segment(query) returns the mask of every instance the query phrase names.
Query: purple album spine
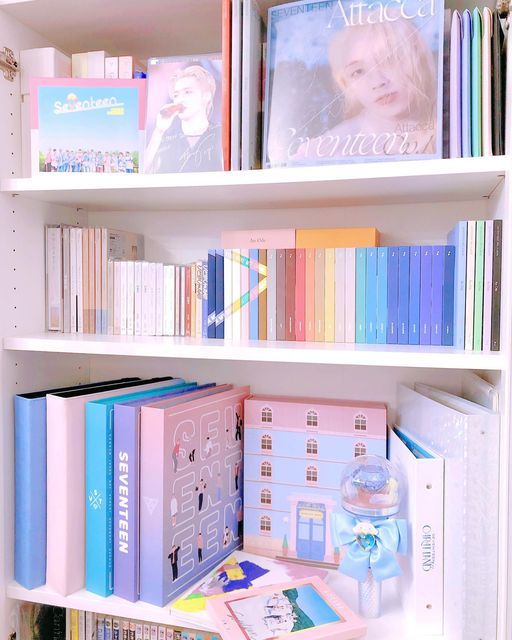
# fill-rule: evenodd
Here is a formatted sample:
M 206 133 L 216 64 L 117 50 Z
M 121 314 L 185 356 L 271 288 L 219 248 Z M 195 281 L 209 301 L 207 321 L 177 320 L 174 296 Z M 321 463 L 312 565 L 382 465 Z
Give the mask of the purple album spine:
M 444 246 L 432 246 L 432 272 L 431 295 L 431 331 L 430 344 L 438 346 L 442 344 L 442 310 L 443 290 L 444 268 Z
M 431 332 L 431 293 L 432 271 L 432 246 L 423 246 L 421 253 L 421 280 L 420 303 L 420 345 L 429 345 Z
M 410 275 L 410 247 L 402 245 L 399 249 L 399 268 L 398 323 L 398 344 L 408 344 L 409 340 L 409 297 Z

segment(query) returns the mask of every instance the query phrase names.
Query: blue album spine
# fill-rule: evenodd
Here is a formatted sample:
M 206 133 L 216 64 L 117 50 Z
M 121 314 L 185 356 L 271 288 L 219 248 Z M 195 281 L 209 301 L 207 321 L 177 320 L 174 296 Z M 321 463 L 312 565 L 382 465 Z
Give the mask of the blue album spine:
M 464 349 L 465 345 L 465 323 L 466 291 L 466 273 L 467 251 L 467 221 L 459 221 L 448 235 L 448 242 L 455 247 L 455 274 L 454 299 L 453 346 L 459 349 Z
M 216 256 L 215 279 L 215 337 L 222 339 L 224 338 L 224 253 L 222 249 L 216 249 Z
M 113 450 L 113 426 L 108 405 L 88 401 L 86 405 L 85 445 L 86 456 L 86 589 L 105 598 L 113 593 L 113 551 L 112 544 L 113 522 L 112 506 L 113 490 L 113 470 L 112 466 Z
M 14 407 L 15 451 L 15 535 L 14 578 L 23 587 L 31 589 L 44 585 L 46 581 L 46 499 L 47 493 L 46 464 L 46 396 L 32 399 L 15 396 Z
M 378 248 L 371 247 L 367 249 L 366 274 L 366 343 L 374 345 L 377 341 L 377 258 Z
M 386 344 L 387 332 L 388 295 L 388 247 L 380 247 L 378 251 L 377 278 L 377 344 Z
M 367 248 L 357 248 L 356 251 L 356 334 L 355 339 L 356 343 L 366 343 L 366 319 L 365 315 L 366 309 L 366 270 Z
M 202 338 L 208 338 L 208 301 L 209 297 L 208 292 L 208 261 L 202 261 L 202 272 L 201 294 L 202 304 Z
M 421 262 L 421 246 L 412 246 L 410 252 L 410 277 L 409 300 L 409 344 L 414 345 L 419 345 L 420 341 L 420 306 Z
M 216 250 L 208 250 L 208 260 L 207 264 L 208 268 L 207 275 L 207 336 L 209 338 L 216 338 L 216 317 L 215 319 L 216 311 Z
M 442 343 L 442 313 L 443 291 L 444 267 L 444 246 L 432 246 L 432 273 L 431 296 L 431 344 L 439 347 Z
M 387 333 L 387 344 L 398 344 L 398 289 L 399 267 L 399 247 L 388 247 L 388 310 Z
M 410 247 L 403 246 L 399 248 L 399 278 L 398 313 L 398 344 L 408 344 L 409 336 L 409 314 L 410 260 Z
M 432 273 L 432 246 L 423 246 L 421 256 L 421 268 L 420 315 L 420 345 L 430 345 L 431 323 L 431 295 Z
M 259 273 L 255 268 L 257 264 L 259 264 L 259 249 L 249 249 L 249 258 L 250 262 L 249 279 L 250 294 L 249 311 L 249 338 L 252 340 L 259 340 L 259 308 L 258 291 Z
M 447 346 L 453 346 L 454 332 L 454 299 L 455 277 L 455 272 L 456 254 L 454 246 L 450 245 L 445 247 L 443 290 L 442 327 L 442 345 Z

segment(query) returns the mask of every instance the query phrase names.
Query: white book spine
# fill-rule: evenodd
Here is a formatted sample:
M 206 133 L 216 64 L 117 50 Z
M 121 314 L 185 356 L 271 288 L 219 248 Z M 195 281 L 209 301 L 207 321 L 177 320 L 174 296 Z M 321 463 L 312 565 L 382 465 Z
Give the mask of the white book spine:
M 96 614 L 92 612 L 88 611 L 85 614 L 85 640 L 96 640 Z
M 149 290 L 149 263 L 145 261 L 142 264 L 142 300 L 141 317 L 142 335 L 145 336 L 149 335 L 149 301 L 150 297 Z
M 224 338 L 227 340 L 232 340 L 233 336 L 232 307 L 231 309 L 232 301 L 232 292 L 233 288 L 232 283 L 232 249 L 224 249 Z
M 143 640 L 143 625 L 140 623 L 136 623 L 135 634 L 135 640 Z
M 114 261 L 109 259 L 107 267 L 108 275 L 107 279 L 108 285 L 108 292 L 107 315 L 107 335 L 114 335 Z
M 70 231 L 70 333 L 77 333 L 77 311 L 76 307 L 77 299 L 77 237 L 76 233 L 77 229 L 71 226 Z
M 174 635 L 173 630 L 171 627 L 167 627 L 166 630 L 166 640 L 173 640 Z
M 62 231 L 60 226 L 52 227 L 48 226 L 46 229 L 46 288 L 47 310 L 47 329 L 51 331 L 62 331 L 63 327 L 62 292 Z
M 180 268 L 180 336 L 185 336 L 186 324 L 185 313 L 186 315 L 186 267 L 182 265 Z
M 345 255 L 346 262 L 345 267 L 345 274 L 346 278 L 345 283 L 345 297 L 346 301 L 345 308 L 345 342 L 350 343 L 355 343 L 355 256 L 356 253 L 354 248 L 347 248 Z
M 81 610 L 79 610 L 78 615 L 78 622 L 79 640 L 85 640 L 85 611 Z
M 163 626 L 159 626 L 158 629 L 158 640 L 166 640 L 166 628 Z
M 127 307 L 126 311 L 127 317 L 127 335 L 134 335 L 134 310 L 135 290 L 134 261 L 126 261 L 127 279 Z
M 83 228 L 76 228 L 76 277 L 77 281 L 76 306 L 76 316 L 77 314 L 76 324 L 78 333 L 83 333 L 84 326 L 83 319 L 84 321 L 83 306 L 83 258 L 82 254 L 83 238 Z
M 196 338 L 202 338 L 202 315 L 203 293 L 203 278 L 202 261 L 197 261 L 195 265 L 196 273 L 196 315 L 195 319 L 196 329 Z
M 143 627 L 143 640 L 150 640 L 150 625 L 148 624 L 144 624 Z
M 175 265 L 169 265 L 169 335 L 174 336 L 175 334 L 175 292 L 176 276 L 175 272 L 176 270 Z
M 195 338 L 196 328 L 195 318 L 196 312 L 196 272 L 195 263 L 189 264 L 190 272 L 190 337 Z
M 233 312 L 231 316 L 232 320 L 232 340 L 239 343 L 241 339 L 241 310 L 240 306 L 241 288 L 241 280 L 240 249 L 233 249 L 232 252 L 233 259 L 232 260 L 232 304 L 236 306 L 236 311 Z
M 335 342 L 345 342 L 345 287 L 346 283 L 345 262 L 346 250 L 343 248 L 336 248 L 335 253 Z
M 175 265 L 175 302 L 174 309 L 175 313 L 174 330 L 174 335 L 177 336 L 181 335 L 180 325 L 181 309 L 180 301 L 181 291 L 181 269 L 179 265 Z
M 107 316 L 106 318 L 108 302 L 108 282 L 107 265 L 109 257 L 109 230 L 106 228 L 101 228 L 101 297 L 100 312 L 99 316 L 101 321 L 101 329 L 100 333 L 105 334 L 108 332 L 107 325 Z
M 476 236 L 476 221 L 468 221 L 467 242 L 466 282 L 466 303 L 465 326 L 465 350 L 473 350 L 473 344 L 474 300 L 475 268 Z
M 115 261 L 114 264 L 114 315 L 113 329 L 114 335 L 121 335 L 121 265 L 121 261 Z
M 172 311 L 172 306 L 170 302 L 170 280 L 171 276 L 170 265 L 164 265 L 163 270 L 163 335 L 167 336 L 171 335 L 170 330 L 170 319 Z
M 63 241 L 62 245 L 63 263 L 63 329 L 64 333 L 70 333 L 71 329 L 70 312 L 70 304 L 71 306 L 70 297 L 70 228 L 66 226 L 63 229 Z
M 164 269 L 163 263 L 155 263 L 156 279 L 156 290 L 155 311 L 156 315 L 155 330 L 155 335 L 159 336 L 163 336 L 163 267 Z
M 94 244 L 95 266 L 95 334 L 102 334 L 101 316 L 102 294 L 102 228 L 94 228 Z
M 484 293 L 483 326 L 483 341 L 482 345 L 484 351 L 490 351 L 491 347 L 491 321 L 492 301 L 493 281 L 492 277 L 493 257 L 493 246 L 494 236 L 493 232 L 494 224 L 494 220 L 485 220 L 485 240 L 484 263 Z
M 152 336 L 156 335 L 156 263 L 150 262 L 148 268 L 148 331 L 148 335 Z
M 120 335 L 127 335 L 127 261 L 120 261 L 120 305 L 121 303 L 120 312 Z
M 142 336 L 142 264 L 141 260 L 134 263 L 134 335 Z
M 118 57 L 105 57 L 105 79 L 117 79 L 119 76 L 119 62 Z
M 150 630 L 151 635 L 150 636 L 151 640 L 158 640 L 158 626 L 152 624 L 150 628 L 151 632 Z

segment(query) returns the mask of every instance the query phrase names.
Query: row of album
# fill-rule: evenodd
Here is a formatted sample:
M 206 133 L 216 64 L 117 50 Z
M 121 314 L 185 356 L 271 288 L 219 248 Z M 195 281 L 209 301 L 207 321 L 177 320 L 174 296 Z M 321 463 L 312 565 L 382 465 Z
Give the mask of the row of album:
M 96 594 L 166 606 L 171 600 L 170 625 L 221 631 L 229 597 L 240 598 L 238 589 L 261 588 L 262 595 L 282 584 L 304 586 L 304 580 L 314 582 L 334 609 L 343 603 L 343 619 L 357 623 L 345 601 L 353 601 L 357 584 L 335 570 L 346 550 L 335 532 L 342 507 L 339 485 L 344 465 L 363 455 L 386 455 L 400 470 L 405 491 L 400 510 L 408 525 L 408 545 L 400 559 L 402 574 L 398 578 L 404 613 L 421 633 L 454 637 L 471 629 L 482 637 L 495 637 L 497 600 L 499 435 L 498 394 L 493 386 L 474 374 L 462 372 L 462 398 L 424 384 L 399 385 L 394 413 L 397 426 L 387 430 L 387 406 L 379 402 L 250 394 L 248 386 L 190 382 L 177 378 L 128 378 L 16 395 L 15 400 L 15 580 L 29 590 L 44 584 L 64 597 L 84 588 Z
M 180 336 L 198 338 L 221 338 L 236 342 L 252 340 L 455 346 L 467 350 L 500 351 L 502 220 L 496 220 L 460 221 L 449 234 L 449 245 L 379 247 L 379 232 L 376 228 L 284 229 L 222 232 L 222 249 L 210 250 L 202 259 L 184 266 L 144 260 L 144 238 L 138 234 L 101 228 L 83 228 L 57 224 L 46 227 L 47 321 L 48 330 L 116 335 Z M 249 249 L 235 248 L 242 246 L 257 246 Z
M 504 132 L 505 68 L 504 30 L 497 12 L 486 8 L 463 12 L 444 10 L 443 0 L 405 0 L 400 4 L 389 0 L 367 7 L 348 0 L 306 0 L 269 7 L 267 22 L 262 19 L 256 0 L 222 0 L 222 53 L 148 59 L 147 80 L 103 80 L 53 77 L 62 69 L 55 62 L 52 70 L 32 55 L 32 66 L 24 69 L 27 85 L 30 78 L 30 123 L 24 125 L 31 133 L 31 172 L 54 173 L 157 173 L 283 167 L 388 160 L 499 155 L 505 152 Z

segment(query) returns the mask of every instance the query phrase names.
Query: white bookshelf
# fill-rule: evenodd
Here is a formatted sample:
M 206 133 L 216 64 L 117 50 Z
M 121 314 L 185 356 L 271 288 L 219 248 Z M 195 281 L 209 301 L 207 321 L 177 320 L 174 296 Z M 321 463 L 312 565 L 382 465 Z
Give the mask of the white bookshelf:
M 103 599 L 83 590 L 64 598 L 45 587 L 28 591 L 13 582 L 14 463 L 12 397 L 15 393 L 117 375 L 181 375 L 202 381 L 215 380 L 248 384 L 257 392 L 377 399 L 388 403 L 392 423 L 397 383 L 427 382 L 458 394 L 464 371 L 476 370 L 499 388 L 501 412 L 498 636 L 489 640 L 509 640 L 512 636 L 512 589 L 507 575 L 512 575 L 510 524 L 510 492 L 512 369 L 512 250 L 512 156 L 387 163 L 247 172 L 164 175 L 55 175 L 21 178 L 19 85 L 0 80 L 0 292 L 2 301 L 0 367 L 0 496 L 0 639 L 12 632 L 16 603 L 22 599 L 172 624 L 170 609 L 128 603 L 114 597 Z M 221 229 L 317 226 L 378 226 L 384 244 L 440 244 L 457 219 L 504 218 L 502 346 L 500 353 L 477 353 L 430 347 L 250 342 L 240 344 L 202 339 L 51 334 L 44 331 L 44 224 L 60 222 L 128 229 L 145 233 L 147 259 L 177 261 L 197 259 L 218 242 Z M 14 49 L 53 45 L 67 51 L 106 49 L 115 55 L 130 52 L 139 57 L 190 52 L 198 40 L 207 51 L 220 50 L 220 0 L 123 0 L 121 12 L 119 2 L 52 0 L 0 2 L 0 45 Z M 369 623 L 368 640 L 413 640 L 426 637 L 410 626 L 390 583 L 383 617 Z M 341 595 L 356 608 L 354 585 L 345 584 Z M 261 0 L 261 7 L 267 8 L 272 0 Z

